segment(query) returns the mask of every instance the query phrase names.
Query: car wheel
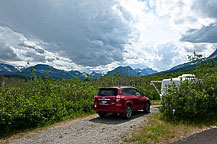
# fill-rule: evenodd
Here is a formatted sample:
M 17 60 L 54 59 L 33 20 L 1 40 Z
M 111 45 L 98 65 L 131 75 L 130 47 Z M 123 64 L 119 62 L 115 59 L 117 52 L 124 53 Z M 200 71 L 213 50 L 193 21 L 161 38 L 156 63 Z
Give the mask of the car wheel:
M 145 113 L 150 113 L 150 103 L 147 102 L 146 106 L 144 110 Z
M 98 115 L 101 117 L 105 117 L 106 113 L 99 112 Z
M 126 107 L 125 114 L 125 118 L 130 119 L 132 116 L 132 109 L 130 105 L 127 105 Z

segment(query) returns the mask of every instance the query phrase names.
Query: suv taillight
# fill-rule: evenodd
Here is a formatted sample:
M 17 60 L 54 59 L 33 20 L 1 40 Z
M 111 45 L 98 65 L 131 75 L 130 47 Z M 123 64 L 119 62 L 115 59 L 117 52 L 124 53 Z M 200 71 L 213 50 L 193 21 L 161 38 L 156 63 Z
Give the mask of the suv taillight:
M 119 102 L 121 97 L 119 96 L 116 97 L 116 102 Z

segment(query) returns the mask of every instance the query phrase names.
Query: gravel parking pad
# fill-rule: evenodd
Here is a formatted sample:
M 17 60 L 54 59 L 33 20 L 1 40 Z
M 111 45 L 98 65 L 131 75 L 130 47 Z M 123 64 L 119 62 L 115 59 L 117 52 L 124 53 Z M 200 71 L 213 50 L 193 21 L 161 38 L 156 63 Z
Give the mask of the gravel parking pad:
M 36 132 L 29 132 L 30 134 L 27 133 L 22 136 L 9 138 L 6 140 L 0 140 L 0 143 L 23 144 L 30 144 L 28 143 L 37 144 L 74 144 L 72 143 L 81 144 L 93 143 L 95 144 L 108 143 L 106 144 L 122 143 L 123 138 L 128 135 L 131 135 L 131 133 L 134 128 L 142 126 L 147 120 L 147 116 L 158 112 L 158 106 L 154 105 L 151 108 L 151 113 L 147 114 L 141 111 L 134 113 L 132 119 L 128 120 L 124 119 L 120 116 L 112 115 L 102 118 L 97 115 L 93 115 L 83 118 L 72 120 L 65 123 L 56 124 L 46 129 Z

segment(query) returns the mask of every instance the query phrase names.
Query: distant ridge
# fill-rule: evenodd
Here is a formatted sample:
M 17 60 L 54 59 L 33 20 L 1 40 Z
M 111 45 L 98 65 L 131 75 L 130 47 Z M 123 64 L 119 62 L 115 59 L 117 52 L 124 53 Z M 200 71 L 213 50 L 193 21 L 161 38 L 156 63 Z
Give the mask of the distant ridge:
M 213 59 L 217 60 L 216 57 L 217 59 L 217 49 L 206 59 Z
M 159 73 L 167 73 L 181 71 L 193 68 L 195 67 L 198 61 L 194 60 L 196 61 L 189 62 L 182 64 L 178 65 L 174 67 L 169 70 L 162 72 Z M 208 61 L 209 60 L 215 60 L 217 63 L 217 48 L 211 55 L 204 60 L 204 63 Z
M 85 73 L 78 72 L 80 71 L 72 71 L 74 70 L 68 71 L 60 70 L 48 65 L 42 64 L 38 64 L 34 66 L 29 67 L 20 69 L 18 69 L 11 65 L 5 64 L 0 64 L 0 75 L 9 76 L 17 76 L 30 77 L 32 76 L 31 71 L 33 68 L 36 75 L 37 76 L 43 77 L 45 76 L 49 76 L 53 78 L 68 78 L 77 77 L 83 79 L 88 75 L 93 78 L 96 79 L 97 79 L 103 76 L 103 74 L 99 73 L 93 71 L 92 73 L 88 74 L 84 72 Z M 139 71 L 139 76 L 144 76 L 150 74 L 156 73 L 158 72 L 150 68 L 140 69 L 133 69 L 129 66 L 120 66 L 111 71 L 107 72 L 106 76 L 107 75 L 113 75 L 114 73 L 118 73 L 122 76 L 137 76 Z
M 30 77 L 32 76 L 31 72 L 30 72 L 32 68 L 34 68 L 36 76 L 42 76 L 42 77 L 46 76 L 46 71 L 48 72 L 52 71 L 49 75 L 53 78 L 70 78 L 77 77 L 83 79 L 88 75 L 93 78 L 97 79 L 103 76 L 103 74 L 94 72 L 94 70 L 92 73 L 88 74 L 84 72 L 85 73 L 82 73 L 78 71 L 68 71 L 60 70 L 48 65 L 42 64 L 37 64 L 37 65 L 26 68 L 18 69 L 11 65 L 7 64 L 0 63 L 0 75 L 7 76 L 17 76 Z M 192 61 L 194 62 L 189 62 L 175 66 L 169 70 L 161 72 L 157 72 L 157 71 L 150 68 L 138 69 L 140 68 L 134 69 L 129 66 L 120 66 L 112 70 L 107 72 L 105 75 L 114 75 L 114 73 L 118 73 L 121 76 L 131 76 L 129 77 L 144 76 L 154 74 L 158 74 L 176 72 L 191 69 L 195 67 L 198 61 Z M 210 56 L 206 58 L 204 62 L 214 59 L 217 63 L 217 48 Z
M 1 63 L 0 66 L 0 72 L 7 72 L 5 73 L 9 72 L 14 73 L 18 72 L 18 68 L 17 70 L 14 66 L 6 64 Z
M 121 75 L 122 76 L 135 76 L 133 77 L 138 76 L 143 76 L 156 73 L 158 72 L 150 68 L 140 69 L 139 68 L 135 69 L 134 69 L 129 66 L 120 66 L 111 71 L 107 72 L 106 76 L 107 75 L 114 75 L 112 74 L 117 73 Z

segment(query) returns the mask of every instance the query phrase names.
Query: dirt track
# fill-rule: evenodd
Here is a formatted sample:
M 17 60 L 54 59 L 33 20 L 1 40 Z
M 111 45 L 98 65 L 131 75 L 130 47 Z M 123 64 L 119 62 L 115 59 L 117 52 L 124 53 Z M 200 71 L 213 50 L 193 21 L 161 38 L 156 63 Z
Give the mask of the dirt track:
M 151 106 L 151 113 L 146 115 L 143 111 L 135 112 L 131 120 L 126 120 L 120 117 L 115 115 L 111 115 L 101 119 L 98 115 L 93 115 L 86 117 L 60 123 L 50 126 L 47 128 L 42 128 L 41 130 L 37 130 L 23 134 L 19 134 L 5 140 L 0 140 L 0 143 L 24 144 L 30 144 L 28 143 L 39 144 L 45 143 L 52 144 L 71 144 L 76 143 L 74 144 L 99 143 L 99 144 L 106 143 L 118 143 L 118 144 L 122 142 L 125 136 L 130 135 L 134 128 L 139 127 L 145 123 L 147 119 L 147 115 L 150 115 L 158 112 L 157 106 Z

